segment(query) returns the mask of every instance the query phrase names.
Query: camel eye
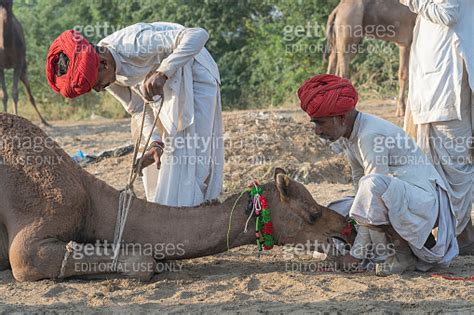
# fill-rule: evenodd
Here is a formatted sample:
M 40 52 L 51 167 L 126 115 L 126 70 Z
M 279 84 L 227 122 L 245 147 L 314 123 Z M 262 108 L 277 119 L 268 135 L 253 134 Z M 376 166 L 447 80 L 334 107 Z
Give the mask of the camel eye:
M 311 213 L 310 216 L 310 223 L 313 224 L 321 217 L 321 214 L 318 212 L 314 212 L 316 213 Z

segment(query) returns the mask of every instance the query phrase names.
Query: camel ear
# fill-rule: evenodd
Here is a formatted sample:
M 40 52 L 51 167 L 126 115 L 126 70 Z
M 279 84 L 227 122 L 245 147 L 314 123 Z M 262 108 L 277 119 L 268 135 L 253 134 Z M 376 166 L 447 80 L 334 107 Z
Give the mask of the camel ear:
M 275 171 L 275 183 L 278 190 L 280 194 L 280 199 L 285 202 L 289 199 L 288 189 L 290 182 L 290 180 L 285 171 L 282 169 L 277 168 Z
M 275 182 L 278 174 L 282 174 L 287 175 L 286 171 L 284 169 L 278 167 L 276 168 L 275 168 L 274 172 L 274 176 Z

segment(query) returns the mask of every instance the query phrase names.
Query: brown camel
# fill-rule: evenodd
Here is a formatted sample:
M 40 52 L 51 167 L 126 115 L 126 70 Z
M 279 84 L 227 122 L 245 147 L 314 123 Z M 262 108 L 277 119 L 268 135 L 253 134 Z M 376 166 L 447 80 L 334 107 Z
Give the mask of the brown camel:
M 58 278 L 62 269 L 64 277 L 87 277 L 91 275 L 103 277 L 112 275 L 111 252 L 104 253 L 105 246 L 96 240 L 112 242 L 117 213 L 119 192 L 81 168 L 51 139 L 42 130 L 21 117 L 3 113 L 0 117 L 0 135 L 3 144 L 0 149 L 0 192 L 0 269 L 10 265 L 14 276 L 19 281 L 29 281 Z M 134 197 L 127 219 L 123 236 L 123 248 L 128 248 L 129 244 L 145 246 L 152 244 L 153 251 L 146 255 L 135 251 L 123 253 L 118 260 L 122 265 L 121 273 L 115 273 L 147 280 L 153 275 L 153 269 L 131 271 L 127 266 L 138 264 L 152 266 L 156 257 L 167 260 L 183 259 L 215 254 L 226 251 L 227 230 L 232 207 L 238 196 L 234 195 L 222 203 L 189 208 L 173 208 L 147 202 Z M 348 224 L 342 216 L 316 203 L 303 185 L 290 179 L 280 168 L 275 173 L 275 182 L 262 185 L 271 210 L 275 241 L 277 245 L 312 242 L 317 241 L 321 244 L 331 244 L 331 236 L 341 237 L 343 228 Z M 230 232 L 230 248 L 256 242 L 252 227 L 248 233 L 243 232 L 247 217 L 245 210 L 248 201 L 245 196 L 238 202 L 233 214 Z M 74 249 L 79 250 L 80 244 L 88 244 L 91 250 L 80 257 L 74 251 L 63 266 L 67 243 L 76 242 Z M 107 269 L 81 268 L 101 264 Z
M 342 0 L 329 16 L 327 24 L 326 34 L 328 46 L 331 50 L 327 73 L 334 74 L 344 77 L 348 77 L 350 60 L 359 49 L 363 36 L 393 42 L 398 45 L 400 58 L 399 69 L 399 80 L 400 88 L 397 103 L 396 116 L 403 116 L 405 111 L 405 91 L 407 86 L 410 48 L 413 37 L 413 30 L 417 16 L 405 6 L 400 4 L 398 0 Z
M 4 75 L 4 69 L 9 69 L 13 68 L 13 83 L 12 92 L 14 104 L 14 110 L 15 116 L 18 112 L 18 81 L 21 80 L 24 85 L 30 101 L 40 120 L 43 125 L 50 126 L 42 116 L 37 107 L 31 91 L 27 74 L 26 51 L 26 43 L 22 27 L 19 22 L 13 14 L 12 9 L 12 0 L 0 0 L 0 75 L 1 95 L 5 112 L 7 112 L 8 97 Z

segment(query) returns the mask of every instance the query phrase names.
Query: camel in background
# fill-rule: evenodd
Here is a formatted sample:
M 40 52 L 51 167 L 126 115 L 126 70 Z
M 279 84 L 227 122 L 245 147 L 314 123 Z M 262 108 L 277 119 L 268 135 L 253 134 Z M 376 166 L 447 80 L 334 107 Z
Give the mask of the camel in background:
M 24 85 L 30 101 L 34 108 L 42 124 L 49 126 L 49 125 L 39 112 L 32 94 L 27 76 L 26 49 L 26 43 L 22 27 L 19 22 L 13 14 L 12 9 L 13 0 L 0 0 L 0 74 L 1 96 L 3 103 L 4 111 L 7 112 L 8 97 L 4 74 L 4 69 L 9 69 L 13 68 L 13 80 L 12 93 L 14 104 L 14 113 L 18 114 L 18 81 L 21 80 Z
M 329 16 L 327 24 L 326 35 L 328 46 L 331 50 L 327 73 L 334 74 L 344 77 L 348 77 L 350 60 L 358 50 L 364 36 L 393 42 L 399 47 L 400 62 L 399 67 L 399 81 L 400 87 L 396 112 L 397 117 L 404 116 L 405 110 L 405 92 L 408 80 L 410 46 L 413 38 L 413 30 L 417 15 L 411 12 L 407 7 L 400 4 L 398 0 L 342 0 Z
M 0 219 L 0 270 L 10 267 L 17 281 L 29 281 L 57 278 L 61 274 L 65 277 L 109 276 L 119 271 L 112 268 L 111 252 L 106 253 L 103 247 L 105 241 L 112 245 L 120 192 L 88 173 L 75 162 L 50 138 L 41 129 L 22 117 L 0 113 L 0 132 L 4 144 L 0 148 Z M 243 232 L 248 216 L 245 212 L 248 204 L 248 197 L 240 198 L 238 193 L 222 203 L 186 208 L 175 208 L 147 202 L 133 197 L 123 233 L 123 246 L 132 245 L 131 249 L 143 248 L 150 244 L 153 251 L 148 253 L 129 251 L 119 256 L 119 263 L 125 265 L 119 274 L 146 280 L 153 275 L 155 269 L 132 270 L 129 265 L 150 266 L 158 259 L 185 259 L 215 254 L 227 251 L 227 234 L 230 248 L 255 243 L 255 221 L 250 225 L 248 233 Z M 290 179 L 282 169 L 276 169 L 273 181 L 262 186 L 271 214 L 275 244 L 319 244 L 327 248 L 332 242 L 332 237 L 343 238 L 343 229 L 348 226 L 346 219 L 334 211 L 318 204 L 302 184 Z M 67 259 L 65 255 L 67 243 L 71 241 L 76 242 L 73 254 Z M 84 244 L 93 249 L 87 254 L 75 250 Z M 93 267 L 98 264 L 106 266 L 101 270 L 76 267 L 85 265 Z M 308 250 L 321 250 L 319 246 L 312 245 Z M 352 243 L 356 230 L 349 239 Z M 30 140 L 35 139 L 33 146 Z

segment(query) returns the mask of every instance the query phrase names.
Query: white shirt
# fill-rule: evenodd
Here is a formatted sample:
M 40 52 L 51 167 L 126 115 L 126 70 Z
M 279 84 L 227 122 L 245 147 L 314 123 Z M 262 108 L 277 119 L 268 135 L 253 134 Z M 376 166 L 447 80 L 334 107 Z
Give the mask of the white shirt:
M 461 119 L 461 90 L 463 70 L 463 64 L 466 65 L 471 89 L 474 89 L 474 0 L 400 0 L 401 3 L 409 7 L 411 11 L 419 15 L 414 30 L 414 37 L 411 50 L 410 67 L 409 94 L 408 98 L 415 125 L 433 122 Z
M 137 119 L 141 119 L 140 115 L 134 115 L 143 111 L 144 101 L 141 94 L 143 81 L 150 72 L 157 71 L 163 73 L 169 78 L 164 87 L 164 103 L 160 115 L 160 121 L 166 131 L 172 135 L 193 123 L 194 115 L 194 102 L 192 88 L 192 81 L 193 77 L 191 67 L 194 59 L 204 66 L 220 84 L 220 79 L 217 65 L 204 46 L 208 39 L 208 34 L 203 28 L 186 28 L 176 23 L 157 22 L 153 23 L 139 23 L 129 26 L 110 35 L 100 41 L 97 45 L 107 47 L 111 53 L 116 63 L 116 82 L 107 87 L 107 91 L 120 101 L 124 108 Z M 153 124 L 153 116 L 147 114 L 145 120 L 144 135 L 147 136 Z M 155 131 L 151 140 L 157 140 L 161 138 L 157 130 Z
M 408 241 L 418 249 L 422 248 L 437 219 L 440 211 L 438 193 L 438 186 L 445 190 L 444 182 L 429 159 L 409 136 L 399 127 L 387 121 L 372 115 L 359 112 L 354 124 L 352 132 L 349 138 L 342 138 L 342 143 L 350 162 L 357 195 L 365 196 L 368 191 L 359 191 L 358 182 L 362 176 L 373 174 L 385 175 L 397 179 L 391 181 L 387 189 L 381 197 L 388 212 L 390 223 L 404 239 Z M 451 215 L 448 202 L 446 207 L 441 209 L 444 215 Z M 383 207 L 370 211 L 384 211 Z
M 372 174 L 378 174 L 392 176 L 427 191 L 434 191 L 434 184 L 436 183 L 442 187 L 445 187 L 441 178 L 427 156 L 421 150 L 411 137 L 406 134 L 401 128 L 387 121 L 375 116 L 365 113 L 359 112 L 354 124 L 352 132 L 349 138 L 341 138 L 339 141 L 343 144 L 345 153 L 348 157 L 351 167 L 354 186 L 357 193 L 358 187 L 358 183 L 361 177 Z

